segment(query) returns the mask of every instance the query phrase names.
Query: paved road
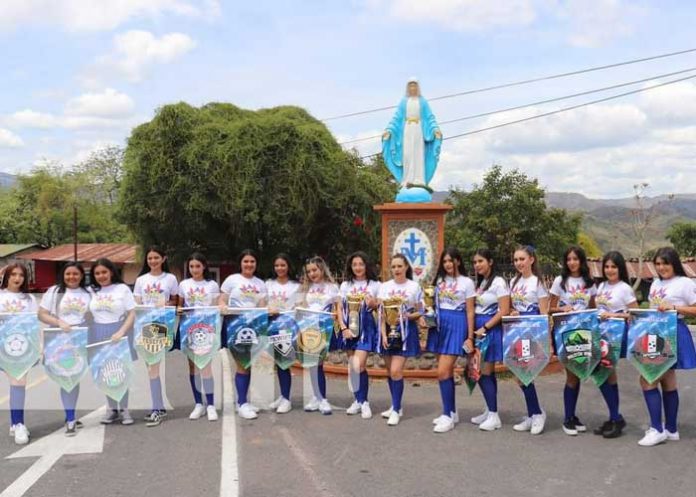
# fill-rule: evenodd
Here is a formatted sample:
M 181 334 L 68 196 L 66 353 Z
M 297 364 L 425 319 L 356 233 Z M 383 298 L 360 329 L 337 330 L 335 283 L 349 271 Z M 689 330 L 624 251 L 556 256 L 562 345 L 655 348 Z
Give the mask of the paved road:
M 589 433 L 572 439 L 560 431 L 563 375 L 544 376 L 537 382 L 541 400 L 549 415 L 548 432 L 538 437 L 513 432 L 511 426 L 524 412 L 523 398 L 513 381 L 500 381 L 500 410 L 505 427 L 494 433 L 485 433 L 464 422 L 448 434 L 433 434 L 430 420 L 440 412 L 437 383 L 408 384 L 404 398 L 405 417 L 398 427 L 388 427 L 380 417 L 367 421 L 337 411 L 331 416 L 302 412 L 302 378 L 294 377 L 293 411 L 283 416 L 264 412 L 257 421 L 243 421 L 229 417 L 224 445 L 222 419 L 216 423 L 187 420 L 191 402 L 184 358 L 177 354 L 170 356 L 166 375 L 168 400 L 173 407 L 170 419 L 158 428 L 147 428 L 141 420 L 132 427 L 114 426 L 106 427 L 102 454 L 65 455 L 24 494 L 28 496 L 146 495 L 151 496 L 219 495 L 222 474 L 220 460 L 225 451 L 229 467 L 239 464 L 240 484 L 226 479 L 225 489 L 246 497 L 325 495 L 338 497 L 358 495 L 421 496 L 515 495 L 520 496 L 615 496 L 696 495 L 696 373 L 680 373 L 682 442 L 647 449 L 636 446 L 647 418 L 634 369 L 628 363 L 620 366 L 622 409 L 629 424 L 625 436 L 617 440 L 604 440 Z M 36 462 L 37 458 L 3 459 L 18 449 L 5 435 L 0 440 L 0 490 L 8 486 Z M 32 443 L 62 427 L 61 411 L 34 408 L 27 413 L 27 422 L 32 430 Z M 604 420 L 605 408 L 596 387 L 584 384 L 577 413 L 591 428 Z M 28 403 L 49 407 L 56 388 L 50 381 L 40 381 L 41 371 L 35 370 Z M 484 402 L 477 391 L 470 398 L 463 387 L 457 387 L 457 401 L 463 421 L 480 412 Z M 343 379 L 329 380 L 329 397 L 334 405 L 346 407 L 351 399 Z M 389 405 L 386 384 L 376 380 L 371 387 L 372 406 L 376 414 Z M 136 407 L 147 408 L 146 382 L 143 369 L 133 399 Z M 80 406 L 95 409 L 100 403 L 98 394 L 87 388 Z M 258 373 L 256 393 L 263 382 L 272 378 Z M 0 430 L 6 430 L 7 412 L 1 412 Z M 7 409 L 6 399 L 0 397 L 0 409 Z M 216 365 L 219 386 L 222 366 Z M 8 392 L 2 379 L 0 392 Z M 146 411 L 138 410 L 138 421 Z M 58 445 L 65 439 L 55 436 Z

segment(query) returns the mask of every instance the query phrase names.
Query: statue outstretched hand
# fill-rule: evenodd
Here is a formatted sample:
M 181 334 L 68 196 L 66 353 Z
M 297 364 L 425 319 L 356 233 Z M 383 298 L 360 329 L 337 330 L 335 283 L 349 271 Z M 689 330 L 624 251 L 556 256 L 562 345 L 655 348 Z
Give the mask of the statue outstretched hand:
M 440 130 L 438 129 L 437 129 L 434 134 L 435 138 L 438 139 L 442 139 L 442 134 Z
M 382 140 L 387 140 L 389 139 L 391 135 L 390 131 L 386 130 L 385 130 L 382 135 Z

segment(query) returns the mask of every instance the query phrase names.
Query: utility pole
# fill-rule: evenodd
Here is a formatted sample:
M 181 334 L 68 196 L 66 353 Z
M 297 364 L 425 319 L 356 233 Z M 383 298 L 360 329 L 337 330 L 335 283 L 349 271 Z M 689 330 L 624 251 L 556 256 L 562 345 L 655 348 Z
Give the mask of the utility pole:
M 78 247 L 77 224 L 77 206 L 75 202 L 73 205 L 73 256 L 74 262 L 78 262 Z

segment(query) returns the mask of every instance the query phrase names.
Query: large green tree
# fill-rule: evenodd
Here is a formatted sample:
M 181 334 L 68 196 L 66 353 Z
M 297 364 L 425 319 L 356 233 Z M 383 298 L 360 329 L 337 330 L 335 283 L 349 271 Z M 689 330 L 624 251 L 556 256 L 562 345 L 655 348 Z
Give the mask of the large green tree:
M 680 256 L 696 256 L 696 222 L 677 222 L 670 227 L 667 233 L 667 238 L 673 245 L 675 249 L 679 252 Z
M 245 110 L 230 104 L 211 103 L 197 109 L 183 102 L 159 108 L 153 120 L 134 129 L 126 150 L 121 192 L 121 216 L 142 244 L 157 243 L 166 247 L 175 259 L 181 260 L 193 250 L 204 250 L 211 258 L 232 259 L 245 247 L 261 251 L 266 270 L 274 253 L 284 251 L 299 259 L 315 254 L 326 256 L 335 266 L 351 251 L 359 248 L 370 251 L 376 258 L 378 249 L 377 217 L 372 205 L 394 197 L 395 187 L 386 170 L 380 163 L 364 164 L 355 155 L 342 150 L 326 127 L 301 108 L 287 106 L 255 111 Z
M 572 215 L 561 209 L 548 208 L 545 203 L 543 190 L 536 181 L 517 169 L 506 172 L 498 165 L 494 165 L 484 176 L 482 183 L 474 185 L 471 191 L 451 190 L 448 200 L 455 208 L 448 214 L 446 235 L 447 243 L 458 247 L 468 256 L 481 246 L 492 250 L 496 259 L 504 263 L 510 262 L 515 248 L 518 244 L 533 245 L 544 262 L 558 261 L 566 247 L 577 242 L 581 219 L 579 215 Z

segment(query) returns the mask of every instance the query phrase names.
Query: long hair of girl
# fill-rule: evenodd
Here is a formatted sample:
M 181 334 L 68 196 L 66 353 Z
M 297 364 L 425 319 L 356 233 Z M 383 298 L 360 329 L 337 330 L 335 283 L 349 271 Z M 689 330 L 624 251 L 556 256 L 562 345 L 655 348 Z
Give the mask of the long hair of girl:
M 672 266 L 676 276 L 687 276 L 680 258 L 678 252 L 674 248 L 670 247 L 664 247 L 657 249 L 653 258 L 654 265 L 658 259 L 662 259 L 666 263 Z
M 540 266 L 538 262 L 538 258 L 534 247 L 530 245 L 518 245 L 515 249 L 513 256 L 514 260 L 514 253 L 521 251 L 525 252 L 529 257 L 533 258 L 533 262 L 531 268 L 531 273 L 537 277 L 540 285 L 543 285 L 543 275 Z M 522 276 L 521 272 L 517 272 L 511 283 L 510 287 L 513 288 Z
M 24 277 L 24 280 L 20 288 L 20 292 L 25 294 L 29 293 L 29 274 L 28 269 L 26 265 L 20 262 L 15 262 L 6 266 L 0 284 L 0 289 L 6 289 L 8 286 L 11 273 L 16 269 L 20 269 Z
M 308 273 L 307 268 L 308 265 L 313 264 L 317 266 L 322 273 L 324 282 L 334 283 L 334 279 L 326 263 L 322 257 L 318 256 L 314 256 L 308 259 L 307 259 L 303 267 L 302 287 L 303 293 L 307 290 L 311 284 Z
M 458 269 L 459 274 L 465 274 L 465 268 L 460 251 L 455 247 L 448 247 L 443 250 L 440 256 L 436 273 L 432 283 L 433 285 L 437 285 L 439 281 L 445 280 L 447 274 L 444 268 L 444 260 L 446 256 L 449 256 L 455 264 L 455 267 L 457 267 L 456 263 L 459 262 Z
M 397 259 L 401 259 L 407 267 L 406 274 L 407 279 L 413 280 L 413 270 L 409 260 L 408 260 L 404 254 L 398 253 L 393 255 L 392 254 L 391 260 Z
M 96 267 L 101 266 L 105 267 L 111 274 L 111 284 L 118 284 L 123 283 L 120 272 L 118 268 L 110 259 L 106 258 L 99 258 L 92 267 L 92 273 Z M 92 286 L 95 291 L 99 291 L 101 289 L 101 285 L 94 280 Z
M 491 250 L 487 248 L 480 248 L 475 251 L 474 256 L 479 256 L 485 259 L 489 262 L 490 266 L 490 274 L 485 286 L 481 288 L 481 285 L 484 280 L 484 276 L 477 273 L 476 276 L 476 288 L 479 288 L 484 292 L 488 290 L 492 284 L 493 280 L 498 276 L 497 271 L 497 265 Z
M 253 257 L 256 263 L 256 267 L 254 273 L 255 277 L 259 270 L 259 258 L 257 252 L 252 249 L 244 249 L 239 255 L 237 261 L 239 268 L 241 274 L 241 267 L 242 261 L 245 257 L 249 256 Z
M 610 261 L 617 266 L 619 273 L 619 279 L 624 282 L 630 284 L 628 273 L 627 266 L 624 256 L 620 252 L 616 251 L 610 251 L 604 255 L 601 263 L 603 280 L 607 282 L 607 278 L 605 272 L 605 264 Z
M 160 255 L 164 260 L 162 267 L 162 271 L 165 273 L 171 273 L 169 266 L 168 259 L 165 251 L 159 247 L 155 245 L 150 245 L 144 252 L 144 256 L 143 265 L 139 274 L 139 276 L 149 273 L 151 269 L 148 264 L 147 260 L 147 256 L 150 252 L 154 252 Z
M 274 266 L 275 266 L 275 262 L 279 259 L 284 261 L 288 267 L 288 272 L 287 272 L 289 280 L 295 280 L 296 276 L 292 262 L 290 257 L 287 253 L 281 252 L 274 256 L 272 262 L 271 273 L 273 278 L 275 279 L 279 276 L 276 273 Z
M 577 256 L 580 262 L 580 276 L 583 280 L 587 288 L 590 288 L 594 283 L 591 277 L 586 254 L 583 248 L 579 246 L 571 246 L 564 252 L 563 259 L 561 277 L 561 287 L 565 292 L 566 288 L 566 283 L 571 274 L 570 270 L 568 268 L 567 260 L 569 255 L 573 253 Z
M 365 252 L 361 251 L 356 251 L 349 255 L 346 260 L 345 271 L 346 280 L 351 282 L 355 280 L 355 275 L 352 268 L 352 263 L 355 258 L 361 258 L 365 266 L 366 270 L 365 277 L 367 281 L 376 281 L 377 279 L 375 271 L 373 266 L 368 256 Z
M 211 281 L 213 278 L 209 269 L 209 264 L 207 259 L 205 255 L 200 252 L 193 252 L 187 259 L 185 263 L 185 277 L 187 278 L 191 277 L 189 270 L 189 263 L 194 260 L 200 262 L 204 268 L 203 273 L 203 277 L 205 281 Z

